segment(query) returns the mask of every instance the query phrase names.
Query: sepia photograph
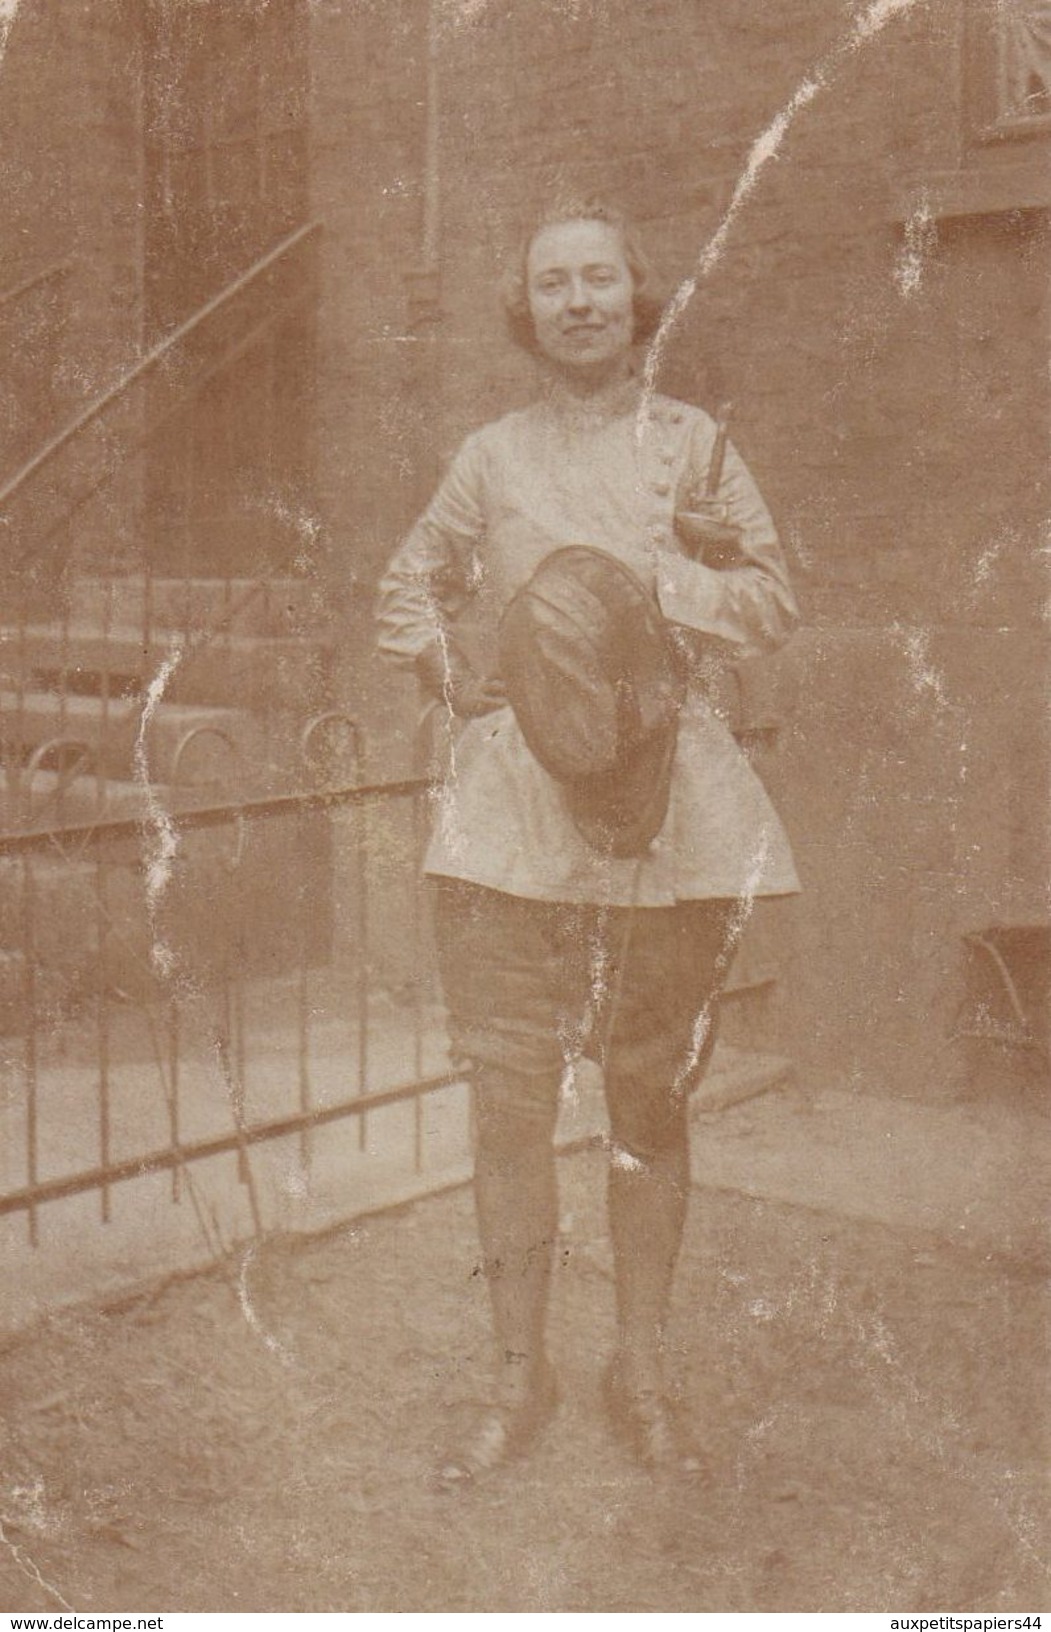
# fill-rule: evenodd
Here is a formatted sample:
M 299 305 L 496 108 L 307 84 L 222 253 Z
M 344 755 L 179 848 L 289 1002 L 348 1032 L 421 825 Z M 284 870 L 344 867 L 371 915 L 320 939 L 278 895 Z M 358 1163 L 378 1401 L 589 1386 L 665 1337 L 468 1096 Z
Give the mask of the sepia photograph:
M 0 1612 L 11 1615 L 620 1613 L 974 1615 L 1032 1628 L 1051 1599 L 1051 648 L 1051 0 L 70 0 L 0 0 Z

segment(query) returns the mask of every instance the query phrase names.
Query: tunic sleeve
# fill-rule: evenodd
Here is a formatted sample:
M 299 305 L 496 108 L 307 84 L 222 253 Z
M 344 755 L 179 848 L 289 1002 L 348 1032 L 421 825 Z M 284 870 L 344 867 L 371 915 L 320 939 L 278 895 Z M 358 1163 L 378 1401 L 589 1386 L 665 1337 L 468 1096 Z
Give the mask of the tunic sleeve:
M 401 666 L 410 666 L 416 657 L 433 643 L 445 641 L 449 628 L 474 591 L 478 576 L 475 550 L 485 534 L 481 450 L 476 435 L 465 440 L 431 502 L 394 555 L 379 586 L 377 602 L 378 644 L 380 652 Z
M 717 501 L 726 506 L 727 519 L 740 530 L 742 565 L 717 569 L 670 552 L 660 552 L 657 561 L 657 591 L 662 613 L 671 621 L 731 644 L 736 658 L 751 656 L 775 649 L 787 639 L 800 618 L 774 525 L 752 476 L 737 451 L 728 444 Z M 715 434 L 709 421 L 709 440 Z

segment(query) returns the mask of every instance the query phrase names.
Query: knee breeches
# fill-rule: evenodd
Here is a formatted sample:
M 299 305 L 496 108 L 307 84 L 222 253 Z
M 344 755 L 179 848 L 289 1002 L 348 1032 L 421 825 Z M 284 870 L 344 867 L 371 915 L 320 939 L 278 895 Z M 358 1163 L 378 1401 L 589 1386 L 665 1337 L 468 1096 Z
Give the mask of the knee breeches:
M 458 881 L 438 880 L 435 889 L 439 963 L 454 1051 L 480 1068 L 480 1115 L 499 1119 L 498 1105 L 532 1132 L 552 1123 L 564 1067 L 584 1055 L 602 1064 L 613 1140 L 638 1156 L 655 1155 L 680 1137 L 688 1093 L 702 1078 L 715 1042 L 719 992 L 732 954 L 734 901 L 685 902 L 669 908 L 605 908 L 530 901 Z

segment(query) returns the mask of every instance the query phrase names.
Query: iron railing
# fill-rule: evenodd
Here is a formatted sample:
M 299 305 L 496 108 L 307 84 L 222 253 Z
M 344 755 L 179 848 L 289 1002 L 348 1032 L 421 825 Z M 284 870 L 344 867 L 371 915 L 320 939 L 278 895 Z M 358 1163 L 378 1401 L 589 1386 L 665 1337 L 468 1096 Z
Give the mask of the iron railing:
M 314 221 L 289 234 L 163 339 L 0 482 L 0 538 L 5 538 L 0 624 L 0 831 L 34 822 L 104 812 L 114 790 L 106 784 L 130 780 L 128 747 L 140 700 L 165 663 L 175 660 L 161 711 L 166 755 L 154 754 L 163 781 L 178 780 L 186 735 L 194 739 L 196 759 L 225 736 L 226 759 L 241 753 L 231 792 L 256 792 L 288 782 L 287 742 L 273 764 L 272 746 L 296 714 L 321 707 L 328 696 L 329 650 L 324 595 L 307 581 L 259 571 L 253 554 L 249 577 L 203 576 L 179 561 L 180 539 L 168 540 L 167 569 L 156 562 L 157 494 L 150 497 L 152 460 L 162 437 L 168 446 L 173 416 L 183 421 L 212 380 L 233 370 L 272 330 L 314 299 L 314 256 L 320 225 Z M 172 702 L 199 711 L 193 733 L 168 706 Z M 302 542 L 282 535 L 275 543 L 278 558 L 291 559 Z M 188 536 L 206 524 L 197 514 L 180 522 Z M 220 503 L 210 526 L 221 536 L 225 511 Z M 187 470 L 183 487 L 192 490 L 194 471 Z M 259 771 L 246 783 L 247 761 Z M 93 798 L 84 779 L 98 783 Z
M 418 864 L 427 781 L 355 784 L 179 810 L 110 817 L 0 836 L 0 885 L 9 926 L 7 1034 L 2 1040 L 8 1135 L 0 1163 L 0 1216 L 23 1213 L 35 1245 L 41 1206 L 93 1192 L 106 1222 L 113 1188 L 147 1174 L 170 1173 L 172 1201 L 196 1200 L 192 1165 L 231 1154 L 247 1191 L 253 1228 L 264 1227 L 250 1160 L 253 1147 L 294 1136 L 309 1168 L 317 1129 L 354 1118 L 364 1146 L 369 1116 L 387 1106 L 414 1106 L 413 1149 L 404 1156 L 417 1173 L 427 1161 L 422 1099 L 463 1079 L 448 1066 L 432 977 Z
M 270 578 L 154 579 L 148 571 L 141 576 L 80 580 L 50 623 L 40 623 L 22 606 L 7 604 L 0 627 L 0 832 L 105 813 L 131 776 L 132 737 L 148 687 L 169 660 L 174 680 L 166 688 L 158 719 L 165 722 L 163 753 L 153 752 L 161 780 L 174 786 L 193 780 L 223 781 L 241 793 L 284 784 L 299 766 L 298 722 L 292 709 L 316 703 L 327 695 L 331 646 L 313 587 L 308 581 Z M 181 705 L 181 714 L 170 714 L 170 702 Z
M 303 302 L 304 269 L 301 258 L 319 238 L 320 222 L 312 221 L 288 234 L 129 367 L 117 380 L 44 441 L 12 474 L 0 480 L 0 536 L 9 539 L 8 554 L 25 561 L 40 555 L 52 533 L 61 528 L 160 434 L 173 414 L 181 412 L 211 379 L 238 360 L 291 309 Z M 9 292 L 13 297 L 40 279 L 31 279 Z

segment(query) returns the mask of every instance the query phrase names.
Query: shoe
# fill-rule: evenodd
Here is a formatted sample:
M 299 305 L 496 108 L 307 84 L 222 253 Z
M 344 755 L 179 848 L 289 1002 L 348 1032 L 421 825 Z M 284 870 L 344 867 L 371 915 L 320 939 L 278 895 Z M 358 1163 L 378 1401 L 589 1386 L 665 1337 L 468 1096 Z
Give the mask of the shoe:
M 524 1455 L 532 1448 L 555 1413 L 558 1402 L 558 1391 L 553 1369 L 548 1366 L 525 1402 L 515 1407 L 492 1406 L 481 1413 L 455 1450 L 435 1471 L 438 1490 L 453 1491 L 464 1488 Z
M 658 1390 L 635 1390 L 626 1385 L 614 1364 L 609 1367 L 605 1375 L 603 1389 L 606 1408 L 615 1436 L 623 1443 L 640 1465 L 652 1471 L 667 1472 L 697 1480 L 706 1473 L 706 1461 L 699 1448 L 692 1441 L 667 1400 Z

